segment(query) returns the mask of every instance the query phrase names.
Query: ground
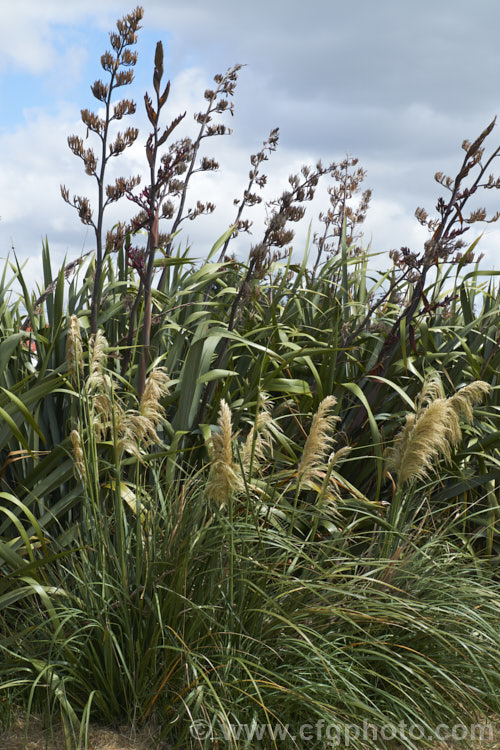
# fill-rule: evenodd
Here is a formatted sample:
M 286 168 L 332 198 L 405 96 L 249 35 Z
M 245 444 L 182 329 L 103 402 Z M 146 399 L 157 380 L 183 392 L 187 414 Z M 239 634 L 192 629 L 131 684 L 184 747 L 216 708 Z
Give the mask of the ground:
M 25 746 L 25 725 L 23 721 L 17 719 L 6 733 L 0 735 L 0 750 L 68 750 L 62 729 L 54 733 L 53 745 L 50 744 L 50 739 L 44 731 L 42 721 L 37 718 L 32 718 L 29 724 L 27 742 Z M 125 727 L 119 731 L 98 727 L 90 727 L 89 732 L 88 750 L 157 750 L 151 731 L 137 733 L 133 739 Z
M 0 735 L 0 750 L 67 750 L 63 732 L 59 731 L 55 733 L 53 745 L 47 743 L 48 739 L 41 720 L 37 718 L 31 718 L 29 726 L 27 743 L 24 745 L 25 735 L 25 726 L 22 720 L 18 719 L 8 731 Z M 116 731 L 100 727 L 90 727 L 88 750 L 156 750 L 153 731 L 148 730 L 138 733 L 133 739 L 126 727 Z M 472 748 L 463 744 L 437 744 L 433 750 L 500 750 L 500 719 L 491 721 L 496 728 L 495 739 L 491 742 L 486 742 Z M 164 745 L 164 750 L 168 750 L 168 745 Z M 393 750 L 398 750 L 396 745 Z

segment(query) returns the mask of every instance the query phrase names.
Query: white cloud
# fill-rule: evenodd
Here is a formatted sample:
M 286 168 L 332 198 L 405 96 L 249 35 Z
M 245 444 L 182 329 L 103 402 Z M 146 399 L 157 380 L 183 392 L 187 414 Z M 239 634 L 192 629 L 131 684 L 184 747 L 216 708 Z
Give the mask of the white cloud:
M 184 223 L 180 241 L 192 240 L 194 254 L 202 257 L 235 216 L 232 200 L 246 187 L 250 153 L 256 153 L 272 127 L 281 126 L 281 146 L 265 166 L 270 178 L 266 198 L 276 197 L 285 188 L 288 175 L 304 164 L 343 158 L 347 152 L 360 158 L 360 165 L 367 169 L 366 187 L 373 188 L 374 197 L 364 230 L 374 251 L 407 245 L 418 251 L 427 235 L 412 216 L 418 204 L 431 211 L 441 190 L 433 181 L 434 171 L 443 170 L 454 176 L 462 158 L 461 140 L 477 136 L 499 106 L 495 71 L 500 67 L 500 49 L 494 40 L 500 17 L 500 9 L 478 0 L 478 8 L 487 8 L 491 22 L 479 31 L 464 24 L 471 10 L 463 0 L 444 0 L 439 9 L 429 0 L 422 0 L 418 15 L 407 6 L 384 0 L 341 5 L 315 0 L 305 4 L 292 0 L 236 5 L 228 0 L 191 0 L 167 5 L 163 0 L 146 0 L 142 35 L 153 47 L 141 48 L 137 76 L 151 88 L 151 61 L 154 53 L 153 34 L 159 39 L 171 36 L 165 51 L 173 72 L 167 69 L 164 77 L 173 79 L 165 122 L 187 109 L 187 115 L 178 132 L 195 131 L 192 114 L 203 106 L 203 90 L 211 86 L 213 74 L 236 62 L 249 63 L 239 76 L 233 137 L 205 140 L 206 154 L 219 159 L 221 173 L 195 176 L 191 201 L 212 199 L 218 206 L 215 215 Z M 4 34 L 3 68 L 31 73 L 47 93 L 47 108 L 25 106 L 22 125 L 0 136 L 0 195 L 0 253 L 5 257 L 12 239 L 21 258 L 29 258 L 31 279 L 40 281 L 40 241 L 47 233 L 56 266 L 66 253 L 71 260 L 94 245 L 92 232 L 82 227 L 75 212 L 60 199 L 59 182 L 65 182 L 71 193 L 93 194 L 92 181 L 83 174 L 82 163 L 71 154 L 65 142 L 70 133 L 85 135 L 78 108 L 93 105 L 90 96 L 73 107 L 76 85 L 98 67 L 98 58 L 90 60 L 86 40 L 102 39 L 102 52 L 108 44 L 107 32 L 127 10 L 116 0 L 67 3 L 63 0 L 19 0 L 3 9 Z M 145 171 L 144 144 L 149 129 L 142 106 L 143 90 L 134 89 L 139 111 L 133 121 L 142 129 L 138 143 L 114 163 L 111 174 L 129 175 Z M 494 266 L 500 232 L 490 225 L 480 246 L 487 251 L 485 262 Z M 248 213 L 255 218 L 254 236 L 240 238 L 238 245 L 243 255 L 260 235 L 264 211 L 257 209 Z M 133 210 L 124 200 L 108 214 L 110 223 Z M 294 242 L 298 255 L 304 246 L 310 211 Z M 483 35 L 472 56 L 464 50 L 467 37 L 469 48 Z M 498 201 L 493 192 L 488 197 L 492 208 Z M 318 198 L 313 208 L 317 210 L 327 198 Z M 476 228 L 467 233 L 473 241 Z
M 62 0 L 47 0 L 41 3 L 36 0 L 17 0 L 17 2 L 7 4 L 2 7 L 2 23 L 5 30 L 2 41 L 2 68 L 9 64 L 16 69 L 39 75 L 52 69 L 62 61 L 57 52 L 58 36 L 57 27 L 66 24 L 74 24 L 97 13 L 107 16 L 120 4 L 107 0 L 108 10 L 104 10 L 101 3 L 90 0 L 84 3 L 67 3 Z

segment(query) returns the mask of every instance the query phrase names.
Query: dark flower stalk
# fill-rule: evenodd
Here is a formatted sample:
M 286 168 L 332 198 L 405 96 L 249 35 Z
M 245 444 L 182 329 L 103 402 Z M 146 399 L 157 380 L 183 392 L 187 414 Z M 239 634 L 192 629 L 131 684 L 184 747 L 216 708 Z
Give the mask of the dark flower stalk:
M 101 292 L 102 272 L 105 250 L 103 239 L 103 225 L 105 209 L 109 204 L 117 201 L 140 182 L 138 177 L 126 179 L 121 177 L 116 180 L 114 185 L 105 185 L 105 172 L 110 159 L 117 156 L 134 143 L 138 135 L 137 128 L 127 128 L 123 133 L 118 132 L 114 141 L 109 142 L 111 122 L 120 120 L 126 115 L 134 114 L 136 109 L 135 103 L 125 98 L 112 106 L 111 102 L 117 88 L 129 84 L 133 81 L 133 73 L 131 69 L 137 62 L 137 52 L 131 52 L 129 48 L 137 42 L 137 35 L 144 10 L 138 6 L 134 11 L 117 22 L 117 32 L 110 33 L 110 41 L 113 52 L 106 51 L 101 58 L 102 69 L 109 74 L 109 83 L 105 84 L 100 80 L 95 81 L 91 88 L 94 97 L 105 106 L 104 119 L 86 109 L 81 111 L 81 118 L 88 131 L 95 133 L 100 141 L 100 159 L 97 158 L 92 148 L 85 149 L 82 137 L 73 135 L 68 138 L 68 144 L 73 153 L 83 161 L 86 174 L 96 179 L 98 192 L 95 218 L 87 196 L 74 196 L 70 200 L 68 188 L 61 186 L 61 193 L 64 200 L 76 209 L 82 223 L 93 227 L 96 239 L 96 255 L 95 274 L 91 304 L 91 331 L 96 334 Z

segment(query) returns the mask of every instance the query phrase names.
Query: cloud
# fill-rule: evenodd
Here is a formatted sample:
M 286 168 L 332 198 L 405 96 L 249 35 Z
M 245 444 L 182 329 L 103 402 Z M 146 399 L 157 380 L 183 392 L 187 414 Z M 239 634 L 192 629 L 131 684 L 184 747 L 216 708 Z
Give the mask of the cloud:
M 94 0 L 89 0 L 82 4 L 67 3 L 60 0 L 47 0 L 41 3 L 36 0 L 17 0 L 17 2 L 7 4 L 2 9 L 2 21 L 4 29 L 8 30 L 2 37 L 2 68 L 10 67 L 15 70 L 26 71 L 35 75 L 40 75 L 54 69 L 62 61 L 57 51 L 62 41 L 59 37 L 60 29 L 66 25 L 73 26 L 99 16 L 107 21 L 111 20 L 120 4 L 111 0 L 107 0 L 107 8 Z
M 437 169 L 455 176 L 464 155 L 459 146 L 464 138 L 473 139 L 491 119 L 499 105 L 496 74 L 500 66 L 500 50 L 496 41 L 500 9 L 488 0 L 476 0 L 474 12 L 488 22 L 472 24 L 470 5 L 463 0 L 421 1 L 418 7 L 389 0 L 362 0 L 349 4 L 279 0 L 234 5 L 233 0 L 191 0 L 167 5 L 163 0 L 144 0 L 145 15 L 139 37 L 139 58 L 133 95 L 139 106 L 134 122 L 142 129 L 139 142 L 115 162 L 116 173 L 128 175 L 144 171 L 144 142 L 149 130 L 141 102 L 145 87 L 151 90 L 152 62 L 156 40 L 166 40 L 166 75 L 173 79 L 167 119 L 187 110 L 182 132 L 196 128 L 191 115 L 203 106 L 203 90 L 211 85 L 213 75 L 236 62 L 248 63 L 239 77 L 232 137 L 206 140 L 207 154 L 221 162 L 221 173 L 196 176 L 191 201 L 213 199 L 217 206 L 216 214 L 183 225 L 180 241 L 192 240 L 195 255 L 202 256 L 234 218 L 233 198 L 239 196 L 247 181 L 250 154 L 257 152 L 272 128 L 280 126 L 280 147 L 266 166 L 270 178 L 266 198 L 276 197 L 285 188 L 288 175 L 307 162 L 339 160 L 351 153 L 367 171 L 366 184 L 375 194 L 364 231 L 374 250 L 407 245 L 419 251 L 426 235 L 412 215 L 419 204 L 431 211 L 443 189 L 432 180 Z M 93 185 L 65 144 L 69 133 L 85 134 L 79 118 L 79 107 L 94 107 L 88 86 L 99 74 L 99 56 L 108 45 L 107 32 L 124 13 L 123 4 L 113 0 L 68 4 L 60 0 L 20 0 L 4 9 L 5 41 L 0 74 L 32 76 L 43 98 L 24 90 L 10 128 L 5 116 L 0 141 L 1 174 L 0 252 L 5 257 L 12 238 L 20 257 L 29 259 L 33 281 L 38 280 L 41 238 L 48 234 L 55 265 L 67 254 L 70 260 L 94 245 L 92 232 L 80 225 L 77 214 L 60 199 L 59 182 L 64 182 L 72 193 L 92 194 Z M 262 207 L 249 214 L 255 217 L 254 236 L 238 238 L 239 253 L 247 253 L 250 243 L 258 240 L 264 216 Z M 487 263 L 494 266 L 499 232 L 491 225 L 480 245 L 487 250 Z M 111 223 L 132 209 L 124 200 L 108 214 Z M 294 243 L 298 254 L 304 246 L 311 210 Z M 324 192 L 311 209 L 317 210 L 327 198 Z M 493 190 L 487 197 L 491 208 L 498 202 Z M 477 234 L 474 227 L 469 233 L 471 242 Z

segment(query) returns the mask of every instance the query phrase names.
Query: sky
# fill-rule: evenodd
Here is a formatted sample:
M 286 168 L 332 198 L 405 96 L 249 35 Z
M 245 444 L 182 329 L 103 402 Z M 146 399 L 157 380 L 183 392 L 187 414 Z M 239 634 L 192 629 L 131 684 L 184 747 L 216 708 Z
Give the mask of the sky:
M 321 158 L 325 163 L 355 156 L 367 173 L 362 187 L 372 189 L 372 202 L 363 230 L 363 244 L 379 254 L 404 245 L 419 253 L 428 235 L 413 216 L 418 205 L 433 214 L 437 198 L 447 192 L 433 180 L 438 169 L 454 178 L 463 159 L 462 140 L 474 140 L 500 111 L 500 4 L 492 0 L 463 0 L 307 0 L 210 0 L 143 0 L 144 16 L 137 46 L 138 58 L 133 85 L 117 91 L 137 102 L 137 114 L 121 121 L 141 131 L 135 146 L 116 159 L 110 176 L 145 173 L 144 145 L 149 131 L 143 104 L 144 91 L 151 91 L 155 42 L 162 40 L 165 51 L 165 74 L 172 82 L 165 123 L 186 110 L 184 135 L 194 132 L 193 114 L 204 107 L 203 92 L 213 84 L 213 77 L 236 63 L 243 64 L 234 98 L 235 116 L 224 121 L 234 129 L 230 137 L 206 139 L 204 155 L 218 159 L 220 172 L 196 176 L 191 199 L 212 200 L 217 207 L 213 215 L 185 224 L 178 241 L 192 246 L 192 256 L 202 258 L 235 217 L 233 202 L 247 185 L 250 154 L 257 152 L 273 127 L 280 127 L 280 145 L 265 167 L 269 180 L 264 197 L 274 199 L 287 187 L 287 175 Z M 81 161 L 70 152 L 66 138 L 72 134 L 86 136 L 79 110 L 98 108 L 89 87 L 97 78 L 107 79 L 99 63 L 117 19 L 136 7 L 111 0 L 44 0 L 17 0 L 2 7 L 3 38 L 0 54 L 0 258 L 26 262 L 25 274 L 30 286 L 41 285 L 41 242 L 47 237 L 54 268 L 96 247 L 92 231 L 80 223 L 76 211 L 62 201 L 59 184 L 95 202 L 95 182 L 84 174 Z M 465 236 L 470 243 L 485 229 L 478 248 L 484 253 L 483 268 L 499 270 L 500 225 L 473 226 Z M 308 224 L 318 230 L 317 213 L 328 205 L 325 183 L 293 243 L 295 255 L 302 257 Z M 263 209 L 247 215 L 254 220 L 253 236 L 239 238 L 238 252 L 243 257 L 262 234 Z M 131 214 L 131 206 L 124 199 L 108 214 L 108 226 Z M 493 212 L 500 206 L 500 194 L 490 190 L 472 206 L 485 205 Z M 486 143 L 489 151 L 500 145 L 500 126 L 496 126 Z M 500 158 L 491 171 L 500 176 Z M 386 254 L 373 262 L 386 264 Z

